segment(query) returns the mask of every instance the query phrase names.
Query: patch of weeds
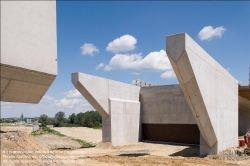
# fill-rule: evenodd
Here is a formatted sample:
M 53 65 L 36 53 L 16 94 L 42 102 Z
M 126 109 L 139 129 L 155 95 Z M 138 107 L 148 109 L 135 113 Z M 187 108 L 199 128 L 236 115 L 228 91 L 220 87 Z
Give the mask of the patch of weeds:
M 86 148 L 95 147 L 95 145 L 89 142 L 79 139 L 71 139 L 77 141 L 81 146 L 82 148 Z
M 102 129 L 101 125 L 100 127 L 93 127 L 93 129 L 97 129 L 102 130 Z
M 37 134 L 32 132 L 31 135 L 34 136 L 39 136 L 43 134 Z
M 37 130 L 32 132 L 31 135 L 36 136 L 42 135 L 45 134 L 51 134 L 56 135 L 62 137 L 66 136 L 65 135 L 59 132 L 47 127 L 41 127 Z

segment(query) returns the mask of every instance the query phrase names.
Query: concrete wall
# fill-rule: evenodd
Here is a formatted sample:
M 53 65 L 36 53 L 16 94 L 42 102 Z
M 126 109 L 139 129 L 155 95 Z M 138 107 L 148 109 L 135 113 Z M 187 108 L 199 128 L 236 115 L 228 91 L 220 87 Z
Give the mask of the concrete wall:
M 165 85 L 163 86 L 142 87 L 140 91 L 141 98 L 142 114 L 142 123 L 165 124 L 196 124 L 196 123 L 193 116 L 188 104 L 182 91 L 180 85 Z
M 56 1 L 1 1 L 1 101 L 16 102 L 38 103 L 57 75 L 57 50 L 56 27 Z
M 215 154 L 224 149 L 238 145 L 238 81 L 206 52 L 190 37 L 185 32 L 180 34 L 172 35 L 167 37 L 167 54 L 169 58 L 182 89 L 196 121 L 202 136 L 201 141 L 204 140 L 200 147 L 200 155 Z
M 82 73 L 72 73 L 72 82 L 76 88 L 101 115 L 102 117 L 102 138 L 103 142 L 110 142 L 116 144 L 125 143 L 129 143 L 138 142 L 139 138 L 139 131 L 140 109 L 139 94 L 140 88 L 133 85 L 123 83 L 111 80 Z
M 110 114 L 108 118 L 106 119 L 103 118 L 103 127 L 102 125 L 103 131 L 103 142 L 111 142 L 114 144 L 130 143 L 134 143 L 139 141 L 139 127 L 140 109 L 140 105 L 139 101 L 135 101 L 125 100 L 110 98 L 109 101 L 110 110 Z
M 238 124 L 239 128 L 239 136 L 245 135 L 250 128 L 250 101 L 245 99 L 241 97 L 239 97 L 239 126 Z

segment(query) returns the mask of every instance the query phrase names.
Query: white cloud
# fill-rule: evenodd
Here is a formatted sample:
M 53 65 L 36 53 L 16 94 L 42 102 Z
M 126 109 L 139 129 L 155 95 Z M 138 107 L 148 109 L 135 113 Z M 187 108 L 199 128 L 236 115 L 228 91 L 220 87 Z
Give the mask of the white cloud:
M 137 43 L 137 39 L 136 38 L 132 36 L 127 34 L 128 35 L 121 36 L 121 37 L 116 39 L 108 44 L 107 48 L 106 46 L 106 51 L 109 51 L 114 53 L 130 51 L 135 49 L 135 44 Z
M 85 43 L 84 45 L 80 47 L 81 50 L 83 55 L 89 55 L 93 56 L 95 52 L 96 53 L 99 53 L 99 49 L 93 44 Z
M 221 37 L 226 30 L 227 29 L 222 26 L 214 28 L 211 26 L 206 26 L 198 33 L 198 38 L 199 36 L 200 40 L 205 41 L 203 40 L 208 40 L 208 41 L 215 37 Z
M 134 85 L 135 85 L 136 81 L 137 80 L 134 80 L 130 83 Z
M 66 96 L 66 98 L 76 98 L 82 96 L 80 92 L 77 90 L 69 90 L 68 92 L 64 92 L 64 93 Z
M 87 103 L 82 99 L 70 98 L 64 98 L 60 100 L 55 100 L 55 105 L 60 107 L 60 106 L 62 107 L 73 108 L 79 105 L 84 105 L 82 106 L 89 104 Z
M 73 107 L 81 105 L 83 106 L 87 104 L 88 104 L 84 98 L 83 100 L 81 93 L 77 90 L 70 90 L 64 93 L 66 96 L 63 98 L 59 100 L 54 100 L 54 102 L 56 106 L 60 106 L 70 108 L 75 108 Z
M 119 69 L 123 70 L 130 69 L 135 69 L 141 71 L 164 71 L 172 69 L 172 67 L 167 56 L 165 51 L 163 50 L 158 51 L 160 52 L 153 52 L 149 53 L 146 57 L 142 58 L 141 54 L 117 54 L 113 57 L 111 59 L 109 63 L 104 69 L 106 71 L 114 70 Z
M 133 72 L 130 74 L 135 75 L 140 75 L 142 73 L 137 72 Z
M 173 70 L 169 70 L 171 71 L 167 71 L 163 73 L 162 73 L 160 77 L 164 79 L 169 79 L 176 78 L 176 76 Z
M 94 68 L 97 70 L 101 68 L 104 67 L 104 63 L 101 63 Z
M 38 104 L 16 103 L 5 102 L 1 102 L 1 117 L 19 117 L 23 113 L 25 118 L 26 117 L 37 117 L 41 115 L 42 114 L 46 114 L 50 117 L 54 117 L 55 114 L 60 111 L 64 111 L 67 116 L 73 113 L 76 113 L 83 112 L 91 110 L 95 110 L 81 94 L 76 90 L 73 89 L 63 93 L 65 95 L 60 99 L 56 99 L 50 96 L 46 95 L 42 98 L 42 99 Z

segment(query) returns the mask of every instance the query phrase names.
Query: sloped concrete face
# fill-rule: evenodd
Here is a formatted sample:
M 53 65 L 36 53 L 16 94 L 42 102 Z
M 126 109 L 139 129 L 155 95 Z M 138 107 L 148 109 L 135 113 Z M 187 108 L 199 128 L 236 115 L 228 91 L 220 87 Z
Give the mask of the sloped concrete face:
M 140 88 L 133 85 L 123 83 L 116 81 L 94 76 L 82 73 L 72 73 L 72 82 L 76 88 L 96 110 L 101 114 L 102 118 L 102 138 L 103 142 L 110 142 L 115 144 L 126 143 L 138 142 L 139 138 L 139 131 L 140 109 L 139 94 Z
M 14 102 L 38 103 L 46 92 L 54 80 L 57 74 L 57 50 L 56 27 L 56 1 L 1 1 L 1 64 L 0 62 L 1 70 L 1 101 Z
M 179 33 L 181 34 L 172 35 L 167 37 L 167 54 L 189 105 L 201 133 L 201 140 L 200 153 L 201 155 L 214 154 L 229 147 L 237 146 L 238 142 L 238 84 L 237 80 L 230 75 L 227 71 L 206 52 L 190 37 L 185 33 Z

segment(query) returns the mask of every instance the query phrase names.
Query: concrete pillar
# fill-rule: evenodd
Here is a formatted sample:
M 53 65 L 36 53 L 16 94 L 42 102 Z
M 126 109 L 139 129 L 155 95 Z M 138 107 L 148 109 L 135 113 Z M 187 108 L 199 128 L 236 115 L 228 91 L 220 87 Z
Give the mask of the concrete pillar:
M 238 81 L 193 40 L 188 34 L 184 33 L 179 34 L 167 36 L 167 54 L 175 72 L 187 101 L 201 133 L 202 137 L 201 141 L 206 142 L 206 147 L 204 143 L 201 145 L 201 154 L 217 154 L 219 151 L 224 150 L 229 147 L 233 147 L 238 145 Z

